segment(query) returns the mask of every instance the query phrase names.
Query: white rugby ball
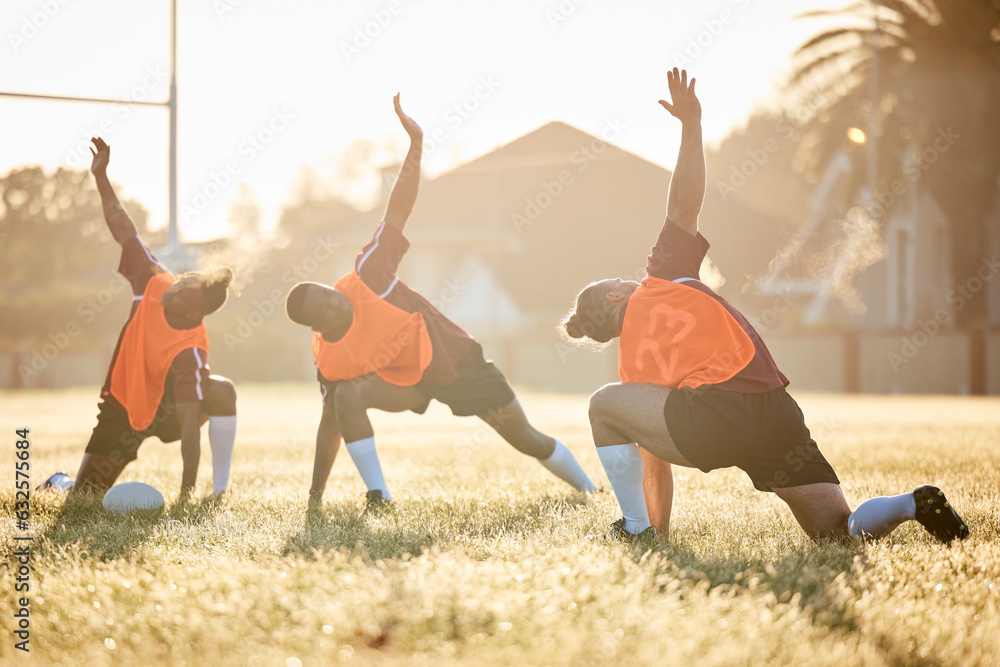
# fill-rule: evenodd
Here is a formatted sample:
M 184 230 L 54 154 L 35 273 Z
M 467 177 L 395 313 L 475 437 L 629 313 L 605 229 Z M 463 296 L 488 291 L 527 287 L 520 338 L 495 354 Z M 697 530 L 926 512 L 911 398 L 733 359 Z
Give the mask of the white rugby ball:
M 135 510 L 154 510 L 162 508 L 164 504 L 163 495 L 153 486 L 140 482 L 125 482 L 112 486 L 106 493 L 103 500 L 103 506 L 106 511 L 127 514 Z

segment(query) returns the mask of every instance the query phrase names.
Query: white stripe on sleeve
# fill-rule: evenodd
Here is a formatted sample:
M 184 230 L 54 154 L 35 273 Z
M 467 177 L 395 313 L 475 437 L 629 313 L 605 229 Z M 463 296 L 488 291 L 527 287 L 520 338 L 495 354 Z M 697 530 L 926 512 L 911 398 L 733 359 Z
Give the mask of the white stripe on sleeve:
M 383 299 L 391 292 L 398 282 L 399 278 L 395 276 L 389 287 L 383 293 L 378 296 Z
M 148 248 L 142 240 L 137 234 L 135 237 L 140 246 L 151 263 L 155 264 L 160 267 L 166 272 L 170 272 L 164 265 L 154 258 Z
M 369 258 L 379 245 L 380 241 L 380 236 L 386 225 L 385 221 L 382 221 L 377 230 L 375 236 L 375 241 L 366 253 L 363 254 L 359 259 L 356 266 L 356 270 L 360 276 L 361 269 L 366 260 Z M 391 292 L 398 282 L 398 276 L 395 276 L 388 288 L 383 292 L 378 296 L 383 299 Z
M 202 373 L 205 365 L 201 358 L 201 357 L 197 348 L 192 348 L 198 366 L 196 370 L 196 390 L 199 400 L 204 400 L 202 385 Z
M 384 221 L 380 223 L 375 235 L 375 241 L 369 250 L 365 253 L 359 259 L 356 266 L 356 270 L 359 274 L 364 263 L 371 255 L 379 245 L 381 234 L 385 226 L 385 222 Z

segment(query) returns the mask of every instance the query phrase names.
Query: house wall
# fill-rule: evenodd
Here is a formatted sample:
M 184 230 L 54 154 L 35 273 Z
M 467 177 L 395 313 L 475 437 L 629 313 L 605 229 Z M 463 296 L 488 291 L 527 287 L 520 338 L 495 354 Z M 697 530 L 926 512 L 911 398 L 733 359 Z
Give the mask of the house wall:
M 969 344 L 967 335 L 955 333 L 942 333 L 930 338 L 919 331 L 908 335 L 875 335 L 865 337 L 863 343 L 861 377 L 863 391 L 875 393 L 948 393 L 969 394 L 971 373 L 969 367 Z
M 970 389 L 970 335 L 950 332 L 926 338 L 918 332 L 869 334 L 858 337 L 858 367 L 856 371 L 861 393 L 905 393 L 968 394 Z M 518 336 L 478 336 L 485 352 L 514 384 L 552 391 L 589 393 L 606 383 L 617 381 L 617 348 L 613 345 L 601 352 L 564 344 L 549 327 L 538 327 Z M 849 373 L 848 339 L 844 334 L 794 335 L 770 334 L 767 339 L 769 349 L 794 389 L 827 392 L 845 392 Z M 63 352 L 45 362 L 11 353 L 0 354 L 0 390 L 18 387 L 22 367 L 29 370 L 22 386 L 30 388 L 100 387 L 105 378 L 112 349 L 95 352 Z M 273 348 L 273 356 L 250 363 L 234 354 L 231 360 L 219 349 L 212 360 L 213 371 L 229 376 L 236 382 L 313 381 L 314 375 L 307 335 L 292 344 Z M 1000 396 L 1000 328 L 985 334 L 986 393 Z
M 857 375 L 860 393 L 916 393 L 969 394 L 972 376 L 970 366 L 970 335 L 956 332 L 942 332 L 930 337 L 920 330 L 913 332 L 867 334 L 858 337 Z M 847 337 L 842 334 L 807 336 L 768 335 L 768 346 L 780 367 L 794 387 L 807 390 L 840 392 L 846 390 L 848 375 Z M 986 393 L 994 395 L 1000 394 L 1000 330 L 993 330 L 985 334 L 985 355 Z
M 845 348 L 842 336 L 834 334 L 810 336 L 791 336 L 771 335 L 767 337 L 766 343 L 778 366 L 789 380 L 791 387 L 816 391 L 835 392 L 843 391 L 845 386 Z
M 612 345 L 600 351 L 572 345 L 561 340 L 552 327 L 539 327 L 513 338 L 503 338 L 477 337 L 483 346 L 486 357 L 493 360 L 512 383 L 550 391 L 581 393 L 591 393 L 604 384 L 618 381 L 617 370 L 617 345 Z
M 986 365 L 987 371 L 987 385 L 986 390 L 989 395 L 1000 395 L 1000 330 L 997 331 L 992 331 L 987 337 Z
M 19 387 L 31 389 L 57 389 L 78 386 L 94 386 L 96 391 L 104 383 L 113 351 L 113 346 L 105 350 L 94 352 L 75 352 L 63 351 L 49 358 L 37 355 L 10 353 L 0 354 L 0 389 Z

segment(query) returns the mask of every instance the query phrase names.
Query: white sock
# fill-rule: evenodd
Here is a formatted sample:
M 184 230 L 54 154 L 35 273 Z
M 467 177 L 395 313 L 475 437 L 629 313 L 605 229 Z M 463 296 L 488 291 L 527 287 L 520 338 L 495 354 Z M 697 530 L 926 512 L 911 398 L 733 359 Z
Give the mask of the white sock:
M 75 480 L 60 472 L 52 475 L 46 482 L 49 488 L 59 491 L 67 491 L 74 486 Z
M 213 477 L 213 493 L 219 494 L 226 490 L 230 474 L 231 462 L 235 441 L 237 417 L 233 416 L 210 416 L 208 420 L 208 437 L 212 455 Z
M 625 519 L 625 528 L 629 533 L 638 534 L 647 529 L 650 525 L 643 487 L 644 466 L 638 447 L 632 443 L 597 447 L 598 455 L 606 472 Z
M 369 491 L 378 489 L 382 491 L 384 499 L 391 500 L 375 448 L 374 436 L 345 444 L 345 446 Z
M 848 523 L 850 533 L 852 537 L 857 538 L 863 535 L 872 538 L 880 538 L 890 533 L 903 521 L 910 520 L 915 517 L 915 501 L 912 493 L 906 493 L 895 496 L 873 498 L 864 502 L 849 516 Z
M 538 459 L 541 464 L 552 473 L 578 490 L 583 491 L 595 491 L 596 487 L 581 467 L 570 450 L 563 445 L 560 441 L 556 440 L 553 453 L 546 459 Z

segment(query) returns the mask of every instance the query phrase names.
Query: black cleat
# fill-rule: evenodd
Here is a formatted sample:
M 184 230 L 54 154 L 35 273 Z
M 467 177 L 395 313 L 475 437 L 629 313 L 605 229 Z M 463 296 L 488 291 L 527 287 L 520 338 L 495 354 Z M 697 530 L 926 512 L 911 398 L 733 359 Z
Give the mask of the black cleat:
M 384 497 L 382 491 L 378 489 L 373 489 L 366 492 L 366 498 L 363 510 L 364 513 L 375 512 L 384 512 L 392 507 L 393 501 Z
M 929 485 L 922 485 L 913 490 L 913 495 L 916 506 L 915 518 L 930 534 L 943 543 L 948 543 L 955 539 L 966 539 L 969 535 L 969 530 L 967 525 L 949 504 L 944 494 L 939 488 Z
M 639 542 L 652 541 L 656 536 L 655 528 L 651 526 L 638 534 L 634 534 L 628 531 L 625 527 L 625 518 L 623 517 L 611 524 L 609 531 L 604 537 L 606 541 L 619 541 L 631 544 Z

